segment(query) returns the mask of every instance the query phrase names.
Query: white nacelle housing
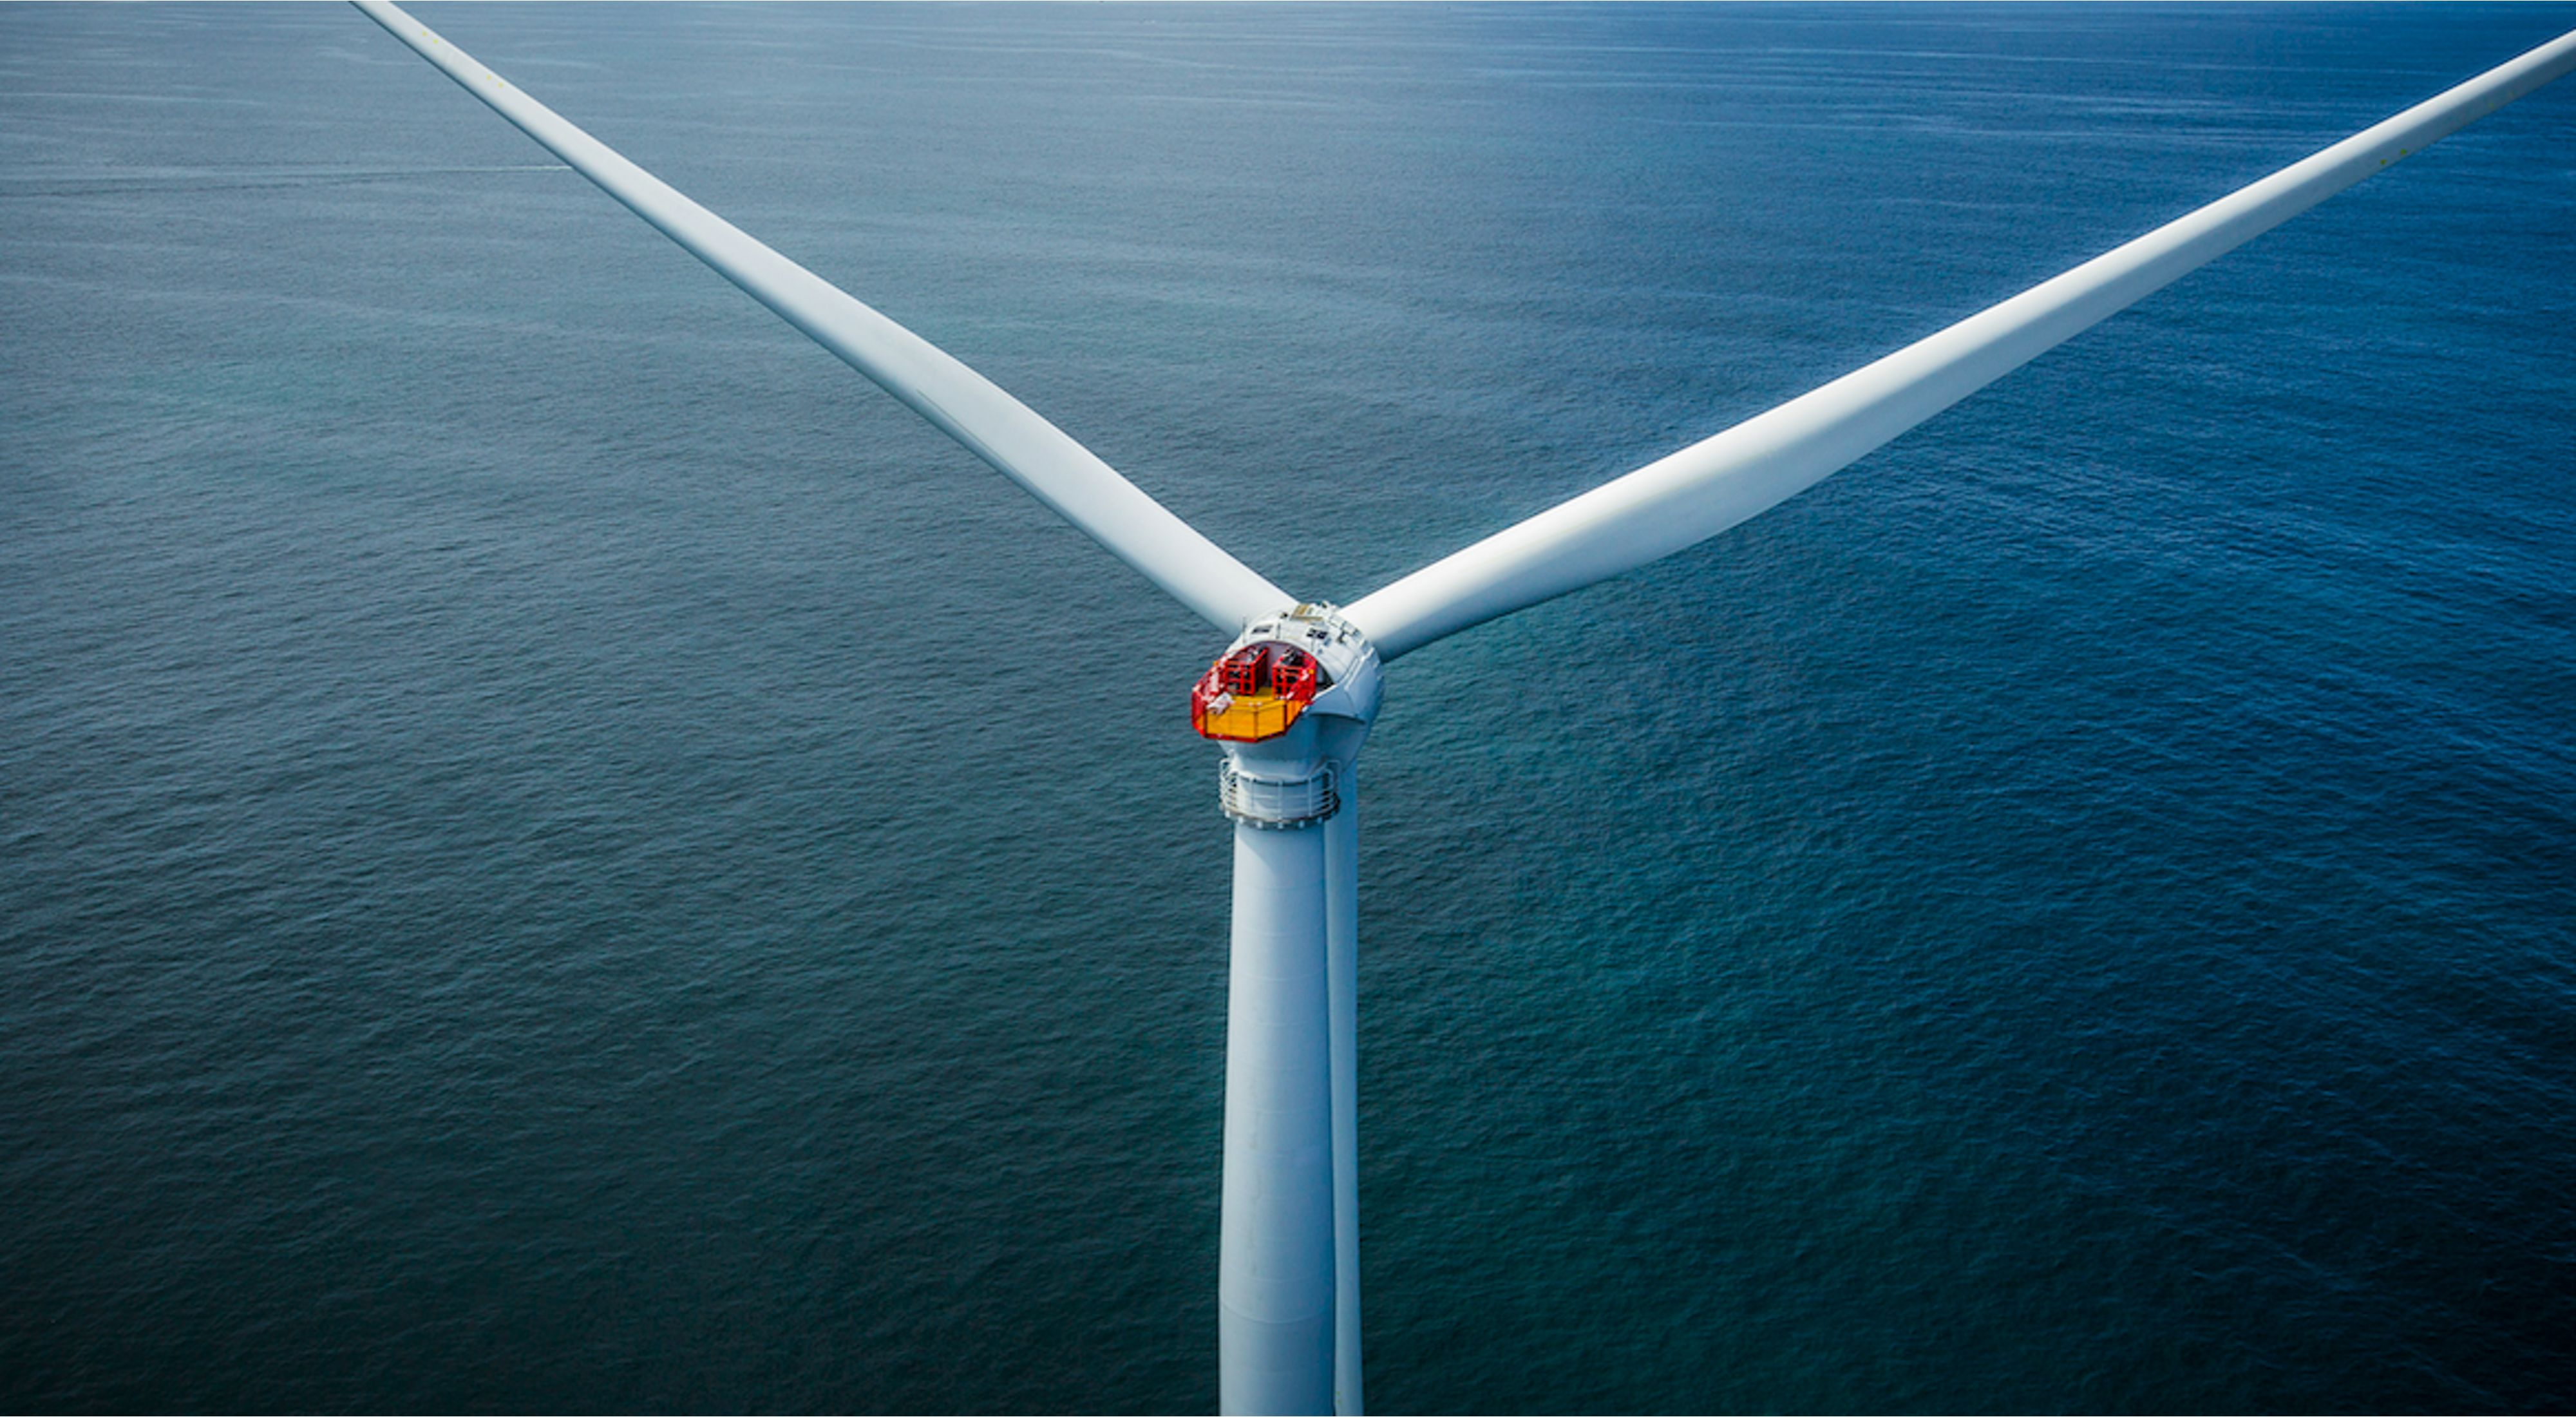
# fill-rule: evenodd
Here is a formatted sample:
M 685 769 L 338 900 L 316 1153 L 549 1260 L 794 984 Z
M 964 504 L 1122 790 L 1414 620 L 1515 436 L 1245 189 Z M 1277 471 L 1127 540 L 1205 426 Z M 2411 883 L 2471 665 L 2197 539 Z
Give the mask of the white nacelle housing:
M 1249 826 L 1298 828 L 1330 818 L 1340 809 L 1340 784 L 1379 706 L 1382 680 L 1379 655 L 1365 637 L 1330 605 L 1302 603 L 1248 624 L 1193 692 L 1194 717 L 1200 732 L 1221 743 L 1226 756 L 1220 767 L 1220 808 Z

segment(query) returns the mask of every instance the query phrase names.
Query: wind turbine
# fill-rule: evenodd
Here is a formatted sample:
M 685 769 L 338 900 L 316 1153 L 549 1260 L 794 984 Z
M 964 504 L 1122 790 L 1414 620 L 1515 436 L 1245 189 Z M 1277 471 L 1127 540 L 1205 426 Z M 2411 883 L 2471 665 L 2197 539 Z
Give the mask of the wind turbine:
M 2576 66 L 2576 32 L 2563 36 L 2050 280 L 1761 415 L 1585 493 L 1347 604 L 1297 600 L 1201 535 L 1043 418 L 942 351 L 715 216 L 523 93 L 385 0 L 353 0 L 362 11 L 610 195 L 1020 485 L 1232 639 L 1190 693 L 1194 727 L 1221 747 L 1217 789 L 1235 835 L 1219 1291 L 1221 1404 L 1232 1412 L 1361 1411 L 1356 1205 L 1357 759 L 1378 709 L 1384 665 L 1455 632 L 1626 572 L 1715 535 L 1828 476 L 2050 348 L 2277 224 Z

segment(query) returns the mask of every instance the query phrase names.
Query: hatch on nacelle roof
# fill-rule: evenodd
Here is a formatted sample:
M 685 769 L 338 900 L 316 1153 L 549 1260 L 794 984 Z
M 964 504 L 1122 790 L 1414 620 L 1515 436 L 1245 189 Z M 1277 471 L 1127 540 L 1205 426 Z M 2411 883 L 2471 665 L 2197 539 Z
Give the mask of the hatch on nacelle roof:
M 1272 640 L 1241 645 L 1216 661 L 1194 687 L 1191 696 L 1193 726 L 1203 736 L 1214 740 L 1255 741 L 1276 737 L 1288 731 L 1328 683 L 1315 656 L 1288 643 Z

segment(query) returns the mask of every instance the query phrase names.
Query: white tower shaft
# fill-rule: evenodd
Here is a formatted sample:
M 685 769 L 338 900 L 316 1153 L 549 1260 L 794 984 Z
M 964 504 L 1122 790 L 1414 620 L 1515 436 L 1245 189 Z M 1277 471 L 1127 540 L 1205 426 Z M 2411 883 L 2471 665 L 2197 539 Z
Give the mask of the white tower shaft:
M 1312 825 L 1280 828 L 1239 821 L 1235 827 L 1219 1293 L 1221 1411 L 1228 1413 L 1328 1413 L 1334 1410 L 1336 1260 L 1327 885 L 1328 833 Z
M 1323 827 L 1327 859 L 1328 969 L 1330 1000 L 1333 1169 L 1336 1279 L 1335 1412 L 1341 1417 L 1358 1417 L 1363 1412 L 1357 1188 L 1357 926 L 1358 786 L 1354 758 L 1345 756 L 1336 764 L 1341 808 Z

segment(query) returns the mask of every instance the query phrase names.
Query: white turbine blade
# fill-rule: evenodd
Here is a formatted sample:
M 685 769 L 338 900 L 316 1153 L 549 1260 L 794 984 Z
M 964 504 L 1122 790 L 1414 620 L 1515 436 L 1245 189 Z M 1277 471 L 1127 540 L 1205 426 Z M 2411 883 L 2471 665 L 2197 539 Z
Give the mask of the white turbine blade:
M 2344 188 L 2576 67 L 2574 31 L 2314 155 L 1963 321 L 1757 417 L 1572 499 L 1365 596 L 1342 611 L 1387 661 L 1460 630 L 1642 566 L 1726 530 L 1830 475 L 2066 339 Z
M 359 9 L 558 157 L 694 255 L 1020 485 L 1200 616 L 1231 634 L 1249 619 L 1289 604 L 1293 599 L 1196 531 L 1055 426 L 951 356 L 716 216 L 531 98 L 386 0 L 352 0 Z

